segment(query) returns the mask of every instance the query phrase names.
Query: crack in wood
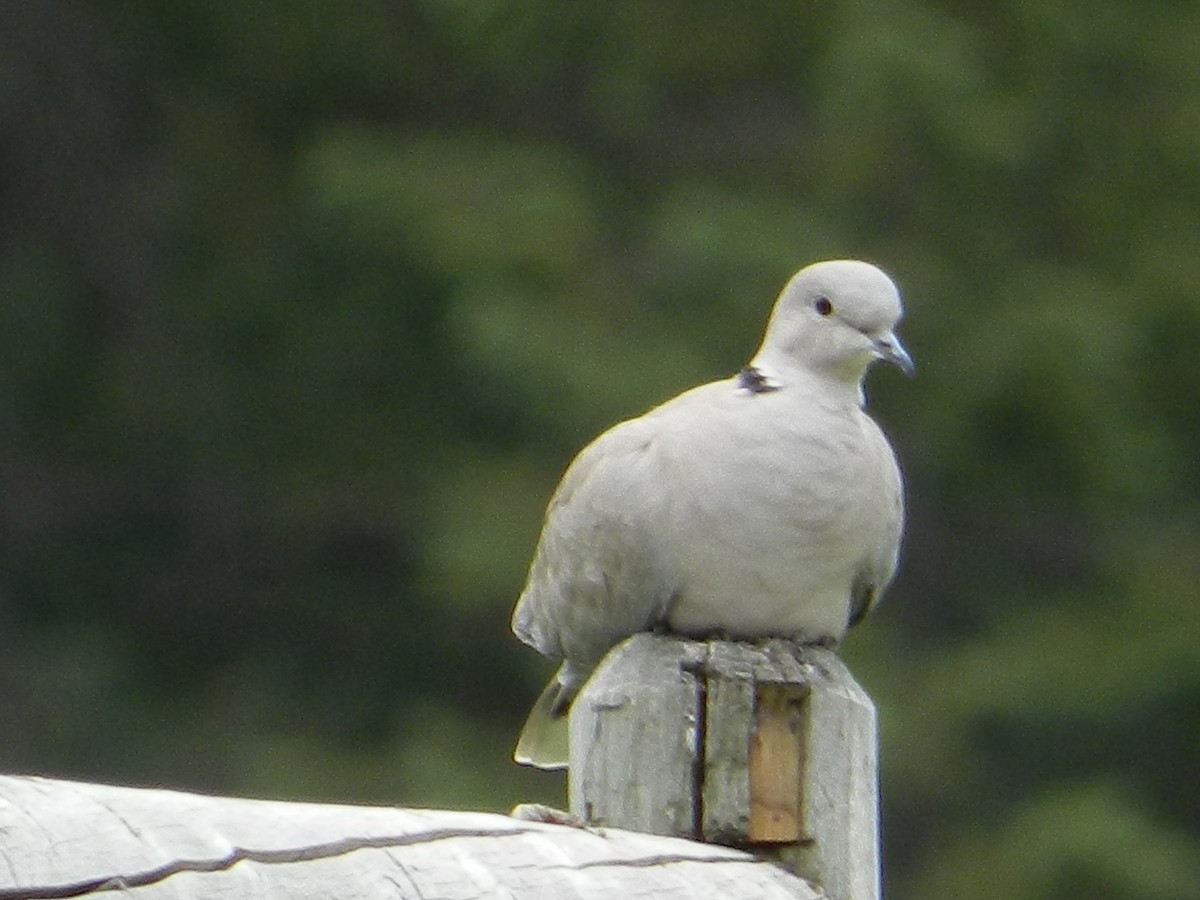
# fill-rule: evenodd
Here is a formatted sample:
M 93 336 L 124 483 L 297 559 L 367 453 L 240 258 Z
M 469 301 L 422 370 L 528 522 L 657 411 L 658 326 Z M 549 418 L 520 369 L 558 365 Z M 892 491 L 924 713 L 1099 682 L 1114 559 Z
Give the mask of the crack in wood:
M 111 874 L 65 884 L 0 889 L 0 900 L 60 900 L 108 891 L 145 887 L 182 873 L 204 873 L 225 871 L 242 862 L 251 862 L 270 865 L 305 862 L 333 858 L 366 849 L 388 849 L 459 838 L 484 838 L 509 837 L 532 833 L 531 829 L 495 830 L 443 829 L 408 835 L 350 838 L 309 846 L 272 850 L 260 850 L 236 847 L 222 858 L 177 860 L 152 869 L 124 875 Z
M 615 859 L 594 860 L 573 866 L 562 866 L 557 868 L 569 868 L 579 870 L 602 867 L 643 868 L 687 863 L 708 864 L 712 863 L 725 864 L 742 864 L 755 866 L 774 865 L 771 862 L 748 855 L 744 858 L 732 858 L 723 856 L 701 857 L 682 854 L 659 854 L 635 859 Z M 538 867 L 543 870 L 556 867 L 542 865 Z
M 706 748 L 708 724 L 708 689 L 706 673 L 702 664 L 691 672 L 695 682 L 695 694 L 694 707 L 696 719 L 695 726 L 696 732 L 693 750 L 694 754 L 692 769 L 692 836 L 698 840 L 703 840 L 704 830 L 704 785 L 706 774 Z
M 152 869 L 124 875 L 107 875 L 59 885 L 30 886 L 18 888 L 0 888 L 0 900 L 63 900 L 106 892 L 151 886 L 175 875 L 186 873 L 212 873 L 226 871 L 239 863 L 279 864 L 298 863 L 333 858 L 366 849 L 393 849 L 450 839 L 511 837 L 539 833 L 531 830 L 519 829 L 509 831 L 446 829 L 411 835 L 350 838 L 310 846 L 273 850 L 257 850 L 249 848 L 235 848 L 223 857 L 208 859 L 178 860 Z M 599 859 L 568 865 L 541 867 L 580 870 L 606 867 L 625 868 L 642 868 L 691 863 L 745 864 L 755 866 L 770 865 L 759 858 L 732 859 L 727 856 L 699 856 L 684 854 L 654 854 L 632 859 Z

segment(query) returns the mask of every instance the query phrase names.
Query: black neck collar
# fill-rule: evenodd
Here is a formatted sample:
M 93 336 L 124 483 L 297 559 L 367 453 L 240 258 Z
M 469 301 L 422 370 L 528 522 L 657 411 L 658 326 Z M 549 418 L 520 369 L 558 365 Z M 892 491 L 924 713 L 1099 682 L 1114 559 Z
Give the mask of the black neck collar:
M 752 394 L 769 393 L 780 389 L 780 385 L 773 382 L 756 367 L 748 365 L 741 370 L 738 377 L 738 387 L 746 390 Z

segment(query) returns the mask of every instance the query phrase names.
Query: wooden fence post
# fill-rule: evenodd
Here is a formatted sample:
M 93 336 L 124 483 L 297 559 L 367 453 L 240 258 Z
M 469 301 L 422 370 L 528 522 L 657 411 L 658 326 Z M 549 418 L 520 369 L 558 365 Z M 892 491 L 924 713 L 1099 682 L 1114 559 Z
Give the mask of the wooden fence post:
M 702 643 L 665 635 L 639 634 L 617 647 L 599 667 L 571 709 L 570 811 L 592 823 L 741 847 L 777 862 L 820 886 L 831 900 L 879 900 L 877 733 L 874 705 L 833 651 L 776 640 L 754 644 L 713 641 Z

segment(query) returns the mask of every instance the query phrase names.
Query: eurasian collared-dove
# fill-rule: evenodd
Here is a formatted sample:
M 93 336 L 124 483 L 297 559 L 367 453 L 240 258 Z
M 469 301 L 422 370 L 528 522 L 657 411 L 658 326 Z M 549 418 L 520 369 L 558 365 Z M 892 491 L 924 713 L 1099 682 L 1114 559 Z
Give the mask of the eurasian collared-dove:
M 564 663 L 531 712 L 514 755 L 517 761 L 550 769 L 566 766 L 565 712 L 587 676 L 611 647 L 633 633 L 659 628 L 686 636 L 754 639 L 774 636 L 835 645 L 878 599 L 895 571 L 903 521 L 902 485 L 895 457 L 883 433 L 863 409 L 862 381 L 871 362 L 881 358 L 912 374 L 914 364 L 893 331 L 902 314 L 898 291 L 885 273 L 862 261 L 840 260 L 813 264 L 794 275 L 779 296 L 758 352 L 738 376 L 694 388 L 643 415 L 610 428 L 576 456 L 551 500 L 529 575 L 513 616 L 512 629 L 523 642 Z

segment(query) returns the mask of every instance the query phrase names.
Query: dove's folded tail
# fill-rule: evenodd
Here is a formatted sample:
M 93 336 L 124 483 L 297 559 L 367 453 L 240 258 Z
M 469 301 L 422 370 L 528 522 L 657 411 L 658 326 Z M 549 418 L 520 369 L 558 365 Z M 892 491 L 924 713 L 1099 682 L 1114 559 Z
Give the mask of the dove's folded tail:
M 565 685 L 556 677 L 551 679 L 535 703 L 526 720 L 513 755 L 514 760 L 520 764 L 550 770 L 567 768 L 569 761 L 569 748 L 568 715 L 571 703 L 579 687 Z

